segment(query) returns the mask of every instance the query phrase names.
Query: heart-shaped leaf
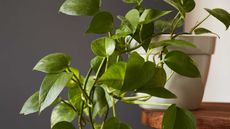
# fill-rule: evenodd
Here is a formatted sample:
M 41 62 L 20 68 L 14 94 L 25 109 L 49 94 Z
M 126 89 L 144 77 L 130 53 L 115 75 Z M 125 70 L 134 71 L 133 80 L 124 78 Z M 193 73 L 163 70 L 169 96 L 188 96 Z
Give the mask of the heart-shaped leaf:
M 64 121 L 68 122 L 72 122 L 76 116 L 77 115 L 75 111 L 70 107 L 66 104 L 65 103 L 61 103 L 57 105 L 53 110 L 51 114 L 51 128 L 55 126 L 54 125 L 60 122 Z
M 113 38 L 102 37 L 102 38 L 97 39 L 92 42 L 91 44 L 91 48 L 94 54 L 99 56 L 106 57 L 113 54 L 113 53 L 115 49 L 116 44 L 115 40 L 111 39 Z
M 126 63 L 124 62 L 120 62 L 116 63 L 110 66 L 107 70 L 101 77 L 99 81 L 105 84 L 109 87 L 111 87 L 115 89 L 121 89 L 122 86 L 124 82 L 126 67 Z
M 105 34 L 103 33 L 111 32 L 113 28 L 113 16 L 108 12 L 103 11 L 105 12 L 100 12 L 95 15 L 92 20 L 88 29 L 86 33 Z
M 198 68 L 196 66 L 191 58 L 184 53 L 179 51 L 172 51 L 170 52 L 165 56 L 164 61 L 169 68 L 170 68 L 177 73 L 183 75 L 183 76 L 192 77 L 200 77 L 200 73 Z
M 65 121 L 61 122 L 60 122 L 54 125 L 52 129 L 74 129 L 76 128 L 72 125 L 73 124 Z
M 70 79 L 71 79 L 73 74 L 72 73 L 68 73 L 62 72 L 64 73 L 54 74 L 50 74 L 46 75 L 46 76 L 42 82 L 39 93 L 39 103 L 41 107 L 40 108 L 40 112 L 42 111 L 51 104 L 52 104 L 64 88 L 68 83 Z
M 91 16 L 98 12 L 100 7 L 100 0 L 67 0 L 61 5 L 63 6 L 61 6 L 59 11 L 63 13 L 68 15 L 81 16 Z
M 170 13 L 172 11 L 164 11 L 153 9 L 145 9 L 140 18 L 139 22 L 143 24 L 147 24 L 156 20 L 163 16 L 164 16 Z
M 229 28 L 230 24 L 230 15 L 226 10 L 218 8 L 212 9 L 206 9 L 208 8 L 204 9 L 210 14 L 216 18 L 220 21 L 226 26 L 226 30 Z
M 64 71 L 70 64 L 71 59 L 70 58 L 68 55 L 61 53 L 52 53 L 54 54 L 50 54 L 44 57 L 37 63 L 33 69 L 34 70 L 35 70 L 47 73 L 58 73 Z
M 175 106 L 177 105 L 171 105 L 164 114 L 162 125 L 162 129 L 196 129 L 196 122 L 194 117 L 191 112 L 188 111 L 184 109 L 182 109 L 178 107 Z
M 32 96 L 30 96 L 24 104 L 20 112 L 20 114 L 26 115 L 40 111 L 39 110 L 39 92 L 35 92 Z

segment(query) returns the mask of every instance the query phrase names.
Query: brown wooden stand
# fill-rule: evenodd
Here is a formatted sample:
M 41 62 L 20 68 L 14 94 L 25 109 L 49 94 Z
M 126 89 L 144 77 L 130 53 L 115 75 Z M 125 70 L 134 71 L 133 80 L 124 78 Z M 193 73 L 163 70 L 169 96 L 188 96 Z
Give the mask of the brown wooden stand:
M 197 129 L 230 129 L 230 103 L 203 103 L 199 109 L 197 110 L 192 111 L 195 117 L 196 117 L 197 125 Z M 143 109 L 141 116 L 142 123 L 150 127 L 156 128 L 157 129 L 161 129 L 161 124 L 163 116 L 163 112 L 161 111 L 147 110 Z

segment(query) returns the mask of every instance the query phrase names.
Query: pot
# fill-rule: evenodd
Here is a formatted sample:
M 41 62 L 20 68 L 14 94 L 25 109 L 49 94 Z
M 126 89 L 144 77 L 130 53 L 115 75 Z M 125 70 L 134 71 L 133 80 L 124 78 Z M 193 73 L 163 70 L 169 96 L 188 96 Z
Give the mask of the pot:
M 216 40 L 216 37 L 212 35 L 183 35 L 176 38 L 179 39 L 185 40 L 192 43 L 197 46 L 196 48 L 188 47 L 169 47 L 169 50 L 179 50 L 184 52 L 190 56 L 194 61 L 200 71 L 201 75 L 201 78 L 191 78 L 180 75 L 176 73 L 173 74 L 166 84 L 165 87 L 177 96 L 177 98 L 175 99 L 164 99 L 156 97 L 153 97 L 147 102 L 160 103 L 175 104 L 180 107 L 192 110 L 199 108 L 200 104 L 201 104 L 204 93 L 205 85 L 207 80 L 209 69 L 211 58 L 211 56 L 214 52 Z M 143 108 L 152 109 L 167 109 L 167 107 L 163 106 L 153 106 L 139 105 Z M 139 54 L 145 57 L 146 54 L 143 48 L 140 48 L 136 50 Z M 158 38 L 161 40 L 165 40 L 170 39 L 170 35 L 163 35 Z M 170 75 L 171 71 L 165 64 L 164 66 L 168 77 Z

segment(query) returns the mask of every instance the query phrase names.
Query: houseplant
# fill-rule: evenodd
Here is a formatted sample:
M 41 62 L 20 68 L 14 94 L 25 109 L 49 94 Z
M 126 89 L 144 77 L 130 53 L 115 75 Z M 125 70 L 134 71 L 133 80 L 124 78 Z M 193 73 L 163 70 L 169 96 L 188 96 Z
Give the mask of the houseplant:
M 163 98 L 175 98 L 176 96 L 164 87 L 167 77 L 163 66 L 166 65 L 177 73 L 189 77 L 200 77 L 200 72 L 190 57 L 181 51 L 169 50 L 168 46 L 186 46 L 195 47 L 194 44 L 184 40 L 178 40 L 177 37 L 183 34 L 190 34 L 194 32 L 198 34 L 207 33 L 213 33 L 205 28 L 197 28 L 207 17 L 192 28 L 190 32 L 176 33 L 176 28 L 182 25 L 184 19 L 187 13 L 193 10 L 195 3 L 193 0 L 163 0 L 167 3 L 175 8 L 176 15 L 170 20 L 161 20 L 162 17 L 172 12 L 153 9 L 147 9 L 142 6 L 142 0 L 122 0 L 126 3 L 134 5 L 134 8 L 127 12 L 126 16 L 117 16 L 121 21 L 120 26 L 115 29 L 113 17 L 110 13 L 101 9 L 102 3 L 100 0 L 66 0 L 60 8 L 60 12 L 70 15 L 79 16 L 92 16 L 92 20 L 86 33 L 103 34 L 103 36 L 91 42 L 91 48 L 96 57 L 91 60 L 90 65 L 91 66 L 86 76 L 81 75 L 77 69 L 71 66 L 71 60 L 69 56 L 63 53 L 53 53 L 42 58 L 35 66 L 34 70 L 46 73 L 41 85 L 40 90 L 34 93 L 25 103 L 20 113 L 25 115 L 37 112 L 41 113 L 45 109 L 50 106 L 55 106 L 51 115 L 51 129 L 76 129 L 71 122 L 76 119 L 78 128 L 82 129 L 86 124 L 90 124 L 93 129 L 130 129 L 130 126 L 118 120 L 116 116 L 116 102 L 119 101 L 130 104 L 139 104 L 161 106 L 165 106 L 169 107 L 165 113 L 162 125 L 162 129 L 195 129 L 195 121 L 192 115 L 188 110 L 178 107 L 174 104 L 170 104 L 150 103 L 146 102 L 151 96 L 155 96 Z M 222 9 L 206 9 L 210 14 L 208 17 L 212 15 L 225 24 L 227 29 L 230 24 L 230 17 L 229 13 Z M 170 33 L 170 39 L 153 42 L 151 39 L 166 33 Z M 147 52 L 146 58 L 141 57 L 137 52 L 132 52 L 141 47 Z M 68 89 L 68 100 L 59 96 L 64 87 Z M 159 60 L 152 61 L 147 57 L 153 53 Z M 134 39 L 140 43 L 132 47 L 131 42 Z M 149 95 L 137 96 L 133 93 L 146 93 Z M 122 58 L 125 53 L 129 55 L 127 60 Z M 112 111 L 112 116 L 108 116 L 110 108 Z

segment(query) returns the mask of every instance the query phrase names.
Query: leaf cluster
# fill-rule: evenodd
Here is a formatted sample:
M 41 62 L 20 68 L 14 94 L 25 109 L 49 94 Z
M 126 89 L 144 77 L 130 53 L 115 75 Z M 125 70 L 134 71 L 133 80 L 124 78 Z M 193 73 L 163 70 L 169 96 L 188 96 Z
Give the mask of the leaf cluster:
M 149 104 L 147 101 L 153 96 L 163 98 L 177 98 L 174 94 L 165 88 L 165 84 L 170 78 L 165 71 L 165 66 L 169 67 L 172 71 L 184 76 L 194 78 L 200 77 L 200 73 L 194 61 L 186 54 L 182 52 L 168 49 L 169 46 L 184 47 L 196 47 L 194 44 L 184 40 L 176 39 L 180 34 L 200 34 L 213 32 L 205 28 L 199 28 L 200 24 L 204 22 L 208 17 L 213 16 L 225 25 L 227 30 L 230 25 L 230 15 L 227 11 L 218 8 L 214 9 L 204 9 L 210 14 L 195 25 L 190 32 L 176 33 L 176 29 L 182 25 L 187 13 L 191 12 L 195 6 L 195 0 L 163 0 L 176 9 L 174 10 L 159 10 L 152 8 L 145 8 L 142 4 L 143 0 L 123 0 L 124 3 L 134 5 L 134 7 L 127 12 L 125 16 L 116 16 L 120 21 L 120 26 L 114 26 L 114 16 L 109 12 L 103 10 L 103 2 L 100 0 L 66 0 L 60 8 L 60 12 L 68 15 L 79 16 L 90 16 L 92 19 L 86 32 L 92 34 L 102 34 L 103 36 L 91 42 L 91 48 L 95 56 L 90 62 L 90 67 L 87 75 L 82 75 L 77 68 L 71 67 L 71 58 L 67 55 L 63 53 L 56 53 L 50 54 L 42 58 L 35 66 L 34 70 L 46 73 L 39 90 L 29 97 L 22 108 L 20 113 L 25 115 L 37 112 L 41 113 L 45 109 L 50 106 L 54 106 L 51 116 L 51 129 L 76 129 L 72 122 L 76 119 L 78 128 L 82 129 L 88 124 L 94 129 L 131 129 L 132 127 L 120 121 L 116 115 L 116 103 L 119 101 L 130 104 Z M 162 129 L 195 129 L 195 120 L 190 112 L 175 105 L 165 104 L 164 105 L 169 107 L 165 113 L 162 125 Z M 178 12 L 172 19 L 166 20 L 161 18 L 174 11 Z M 68 91 L 68 98 L 61 98 L 60 93 L 66 88 Z M 143 48 L 146 53 L 146 57 L 134 51 L 139 48 Z M 163 34 L 169 34 L 171 38 L 162 40 L 161 41 L 158 37 Z M 122 56 L 128 53 L 128 59 L 124 60 Z M 136 93 L 146 93 L 142 96 L 136 96 Z M 151 105 L 162 106 L 162 104 L 151 103 Z M 112 110 L 112 116 L 108 115 L 110 110 Z

